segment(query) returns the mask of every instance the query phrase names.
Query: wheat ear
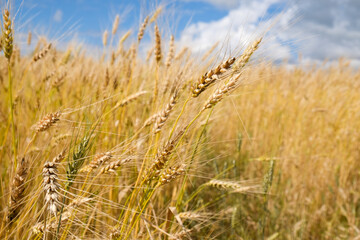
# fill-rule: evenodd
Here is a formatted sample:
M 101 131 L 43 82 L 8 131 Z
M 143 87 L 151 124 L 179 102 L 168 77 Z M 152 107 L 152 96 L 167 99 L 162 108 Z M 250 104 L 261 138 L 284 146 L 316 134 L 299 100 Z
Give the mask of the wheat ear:
M 5 57 L 10 61 L 11 56 L 13 51 L 13 41 L 12 24 L 9 11 L 6 9 L 5 8 L 3 15 L 3 25 L 4 25 L 3 29 L 3 33 L 2 40 L 3 40 L 2 45 Z
M 118 168 L 128 162 L 131 161 L 131 158 L 127 158 L 125 159 L 117 160 L 117 161 L 110 163 L 107 165 L 101 168 L 99 171 L 100 174 L 103 174 L 111 172 L 115 172 L 117 168 Z
M 33 60 L 35 62 L 39 61 L 40 59 L 44 58 L 49 51 L 51 49 L 52 45 L 50 42 L 46 47 L 44 47 L 41 51 L 34 55 Z
M 151 124 L 155 122 L 158 117 L 158 114 L 157 113 L 153 115 L 148 118 L 144 121 L 143 128 L 146 127 L 150 126 Z
M 214 107 L 217 103 L 221 101 L 225 95 L 229 93 L 236 88 L 239 84 L 239 80 L 241 76 L 241 73 L 238 74 L 234 76 L 224 85 L 215 90 L 215 91 L 205 103 L 203 110 L 208 109 Z
M 104 152 L 106 153 L 101 153 L 97 154 L 94 158 L 87 166 L 80 170 L 80 172 L 90 172 L 95 169 L 98 168 L 109 161 L 112 157 L 111 153 L 109 152 Z
M 32 37 L 32 33 L 30 31 L 28 32 L 27 45 L 30 46 L 31 45 Z
M 103 46 L 106 47 L 107 46 L 108 36 L 108 32 L 106 29 L 103 34 L 102 41 L 103 42 Z
M 252 45 L 248 46 L 248 47 L 241 56 L 235 63 L 233 68 L 235 71 L 239 71 L 247 64 L 250 59 L 250 58 L 253 54 L 258 48 L 262 40 L 262 38 L 258 38 L 260 39 L 255 40 Z
M 55 157 L 54 157 L 52 161 L 54 164 L 58 164 L 59 163 L 65 158 L 66 150 L 65 148 L 64 150 Z
M 162 6 L 159 6 L 155 11 L 153 15 L 150 20 L 150 23 L 153 23 L 157 18 L 160 14 L 162 12 L 163 8 Z
M 169 46 L 169 50 L 165 64 L 168 68 L 170 67 L 172 60 L 173 62 L 175 52 L 174 37 L 175 36 L 171 35 L 170 40 Z
M 113 23 L 112 31 L 112 35 L 115 35 L 118 29 L 120 17 L 118 16 L 120 15 L 116 15 L 115 19 Z
M 149 16 L 147 16 L 144 20 L 144 21 L 141 26 L 138 33 L 138 42 L 139 44 L 142 39 L 144 35 L 144 33 L 149 21 Z
M 118 103 L 116 107 L 123 107 L 134 101 L 140 97 L 141 96 L 147 93 L 147 91 L 142 91 L 138 92 L 129 96 L 119 103 Z
M 7 219 L 10 222 L 14 220 L 18 215 L 21 209 L 24 196 L 25 186 L 25 181 L 27 174 L 27 163 L 25 159 L 26 158 L 22 158 L 17 168 L 15 176 L 13 179 L 11 187 L 11 192 L 8 210 Z
M 150 175 L 158 170 L 162 170 L 168 161 L 169 159 L 169 157 L 177 144 L 185 132 L 185 130 L 181 130 L 176 134 L 174 138 L 167 142 L 163 148 L 159 150 L 155 157 L 155 159 L 149 170 Z
M 206 185 L 218 188 L 219 189 L 232 190 L 232 192 L 237 193 L 250 192 L 248 191 L 254 190 L 259 188 L 259 185 L 244 185 L 236 182 L 223 180 L 212 179 L 212 180 L 205 184 Z
M 157 114 L 157 117 L 155 122 L 154 133 L 156 133 L 160 132 L 167 119 L 169 118 L 170 114 L 174 108 L 177 101 L 177 99 L 179 95 L 179 91 L 177 90 L 175 90 L 175 92 L 171 97 L 169 102 L 166 106 L 161 112 Z
M 57 170 L 57 164 L 54 162 L 47 162 L 44 164 L 43 173 L 43 187 L 45 194 L 45 202 L 47 206 L 48 204 L 49 211 L 55 215 L 56 215 L 57 210 L 58 206 L 59 192 L 59 188 Z
M 212 84 L 216 82 L 215 81 L 219 80 L 220 76 L 222 75 L 229 70 L 231 66 L 235 61 L 235 57 L 232 57 L 217 66 L 216 68 L 212 69 L 202 76 L 201 77 L 192 87 L 191 91 L 193 97 L 197 97 L 204 91 Z
M 59 110 L 58 112 L 52 113 L 51 113 L 47 115 L 41 120 L 37 123 L 36 131 L 38 132 L 42 132 L 45 131 L 55 124 L 57 122 L 60 120 L 61 113 Z
M 154 52 L 155 58 L 157 63 L 160 64 L 162 58 L 161 43 L 161 37 L 159 29 L 157 25 L 155 25 L 155 47 Z

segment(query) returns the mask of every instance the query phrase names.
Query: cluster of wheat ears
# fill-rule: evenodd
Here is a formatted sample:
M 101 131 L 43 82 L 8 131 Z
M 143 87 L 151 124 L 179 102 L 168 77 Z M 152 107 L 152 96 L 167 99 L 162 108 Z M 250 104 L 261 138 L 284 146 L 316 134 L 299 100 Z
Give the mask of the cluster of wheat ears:
M 7 9 L 2 11 L 2 23 L 0 81 L 1 93 L 0 100 L 0 194 L 0 239 L 265 239 L 342 239 L 359 235 L 360 198 L 358 180 L 358 149 L 353 147 L 360 142 L 355 130 L 360 128 L 354 114 L 360 105 L 359 92 L 360 86 L 354 80 L 360 77 L 349 70 L 346 65 L 325 71 L 277 68 L 267 64 L 252 64 L 250 60 L 261 45 L 264 35 L 259 36 L 235 53 L 220 54 L 216 44 L 197 61 L 188 48 L 177 49 L 174 36 L 162 30 L 158 20 L 161 7 L 143 19 L 137 32 L 137 38 L 131 43 L 132 32 L 118 32 L 120 17 L 116 16 L 112 29 L 103 33 L 103 53 L 100 59 L 90 58 L 81 46 L 69 46 L 64 52 L 55 48 L 56 43 L 41 37 L 33 45 L 32 34 L 28 34 L 28 44 L 36 47 L 30 56 L 20 56 L 20 49 L 14 44 L 12 16 Z M 143 39 L 148 34 L 154 44 L 145 58 L 141 53 Z
M 8 160 L 1 160 L 2 172 L 9 180 L 2 187 L 2 220 L 0 236 L 10 239 L 65 239 L 72 238 L 111 239 L 167 238 L 172 239 L 189 238 L 204 225 L 211 224 L 205 219 L 214 217 L 200 209 L 192 213 L 189 202 L 188 179 L 200 167 L 194 158 L 197 152 L 191 148 L 202 140 L 197 134 L 205 129 L 214 107 L 242 84 L 247 63 L 262 41 L 261 37 L 247 47 L 241 54 L 229 56 L 222 60 L 208 61 L 208 71 L 194 75 L 193 64 L 188 48 L 176 53 L 174 36 L 171 35 L 166 59 L 164 59 L 164 43 L 156 20 L 161 8 L 145 18 L 138 32 L 137 39 L 127 50 L 123 44 L 130 35 L 130 31 L 121 37 L 117 49 L 108 46 L 109 53 L 104 53 L 103 58 L 96 62 L 87 57 L 78 49 L 70 49 L 64 53 L 55 49 L 46 39 L 40 39 L 31 58 L 21 56 L 13 41 L 13 24 L 8 10 L 3 11 L 2 44 L 9 82 L 7 86 L 9 113 L 7 126 L 12 135 L 3 139 L 12 138 L 11 149 L 7 149 Z M 237 192 L 261 192 L 259 184 L 212 179 L 201 186 L 217 187 Z M 154 27 L 154 46 L 145 63 L 137 55 L 144 35 L 148 27 Z M 24 119 L 39 117 L 43 115 L 30 129 L 25 129 Z M 113 25 L 111 42 L 116 35 L 119 23 L 118 15 Z M 105 31 L 103 37 L 104 49 L 108 44 L 109 32 Z M 197 225 L 185 223 L 186 219 L 203 220 Z M 18 91 L 25 90 L 14 98 L 14 87 Z M 52 113 L 43 113 L 49 109 L 54 109 Z M 27 42 L 31 44 L 31 32 Z M 30 111 L 36 112 L 33 116 L 29 116 Z

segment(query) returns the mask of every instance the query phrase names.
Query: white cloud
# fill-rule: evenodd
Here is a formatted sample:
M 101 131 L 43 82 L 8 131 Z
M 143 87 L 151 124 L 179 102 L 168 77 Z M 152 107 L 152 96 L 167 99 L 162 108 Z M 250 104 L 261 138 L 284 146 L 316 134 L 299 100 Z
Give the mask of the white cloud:
M 218 41 L 228 43 L 225 50 L 235 50 L 245 46 L 248 44 L 265 31 L 266 24 L 262 23 L 259 26 L 259 19 L 264 16 L 269 7 L 280 0 L 262 0 L 264 1 L 255 0 L 246 5 L 242 6 L 230 11 L 226 16 L 216 21 L 195 23 L 190 25 L 182 31 L 180 42 L 181 45 L 187 45 L 192 47 L 193 52 L 203 52 L 211 47 L 215 43 Z M 277 56 L 281 55 L 281 57 L 290 57 L 288 47 L 283 46 L 270 37 L 267 42 L 270 43 L 275 44 L 277 48 Z
M 57 22 L 61 22 L 62 21 L 63 13 L 59 8 L 55 13 L 53 17 L 54 21 Z
M 240 4 L 240 0 L 182 0 L 184 1 L 191 2 L 189 1 L 206 2 L 213 5 L 217 7 L 228 9 L 234 8 L 239 6 Z
M 266 14 L 271 9 L 277 6 L 284 6 L 283 11 L 275 25 L 265 37 L 265 43 L 262 47 L 262 53 L 269 57 L 276 59 L 286 59 L 295 60 L 297 53 L 301 52 L 304 58 L 316 61 L 322 61 L 326 59 L 331 61 L 335 61 L 341 57 L 345 57 L 351 60 L 356 66 L 360 59 L 360 21 L 357 14 L 360 10 L 360 1 L 356 0 L 304 0 L 300 1 L 274 0 L 256 0 L 250 1 L 240 0 L 240 5 L 234 9 L 230 10 L 226 16 L 216 21 L 194 23 L 185 28 L 181 35 L 180 44 L 192 47 L 193 52 L 203 52 L 212 46 L 217 41 L 223 42 L 228 41 L 232 49 L 237 47 L 246 45 L 255 37 L 263 32 L 269 24 L 261 20 Z M 215 4 L 222 2 L 217 0 L 203 0 Z

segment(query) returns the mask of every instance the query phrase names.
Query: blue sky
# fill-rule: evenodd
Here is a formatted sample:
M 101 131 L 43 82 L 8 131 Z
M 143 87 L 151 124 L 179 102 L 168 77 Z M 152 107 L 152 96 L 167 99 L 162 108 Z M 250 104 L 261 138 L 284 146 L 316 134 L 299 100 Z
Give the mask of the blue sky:
M 198 1 L 165 1 L 158 3 L 154 1 L 141 1 L 137 0 L 131 1 L 76 0 L 63 0 L 59 1 L 53 0 L 27 0 L 13 2 L 13 9 L 19 10 L 17 16 L 17 20 L 21 26 L 20 31 L 25 32 L 32 31 L 40 35 L 45 34 L 52 38 L 58 38 L 65 33 L 65 38 L 72 38 L 74 34 L 87 43 L 101 46 L 102 41 L 101 37 L 104 30 L 111 30 L 112 24 L 116 15 L 120 14 L 120 29 L 124 30 L 133 29 L 137 29 L 145 16 L 153 13 L 157 6 L 162 5 L 166 9 L 163 15 L 171 19 L 166 22 L 171 22 L 169 27 L 178 38 L 182 31 L 188 24 L 196 22 L 217 20 L 223 17 L 227 14 L 228 10 L 209 3 Z M 66 30 L 72 33 L 66 35 Z
M 218 41 L 229 51 L 244 46 L 261 34 L 272 24 L 272 28 L 267 34 L 262 56 L 281 61 L 286 59 L 295 64 L 299 53 L 302 54 L 303 61 L 318 62 L 325 60 L 334 61 L 343 56 L 351 60 L 353 65 L 360 66 L 360 18 L 357 14 L 360 10 L 360 1 L 356 0 L 223 0 L 169 0 L 155 1 L 135 0 L 131 1 L 91 0 L 12 0 L 13 15 L 16 11 L 16 29 L 19 34 L 18 41 L 24 41 L 27 32 L 32 31 L 34 36 L 45 35 L 50 39 L 64 45 L 74 38 L 87 46 L 100 47 L 104 30 L 111 31 L 113 21 L 116 15 L 120 14 L 120 26 L 118 34 L 118 38 L 129 29 L 136 31 L 146 15 L 152 14 L 158 5 L 164 6 L 164 10 L 158 21 L 164 35 L 175 34 L 178 46 L 189 46 L 194 53 L 200 53 L 205 51 Z M 150 45 L 151 30 L 143 41 L 145 46 Z M 281 13 L 279 17 L 275 18 L 278 13 Z

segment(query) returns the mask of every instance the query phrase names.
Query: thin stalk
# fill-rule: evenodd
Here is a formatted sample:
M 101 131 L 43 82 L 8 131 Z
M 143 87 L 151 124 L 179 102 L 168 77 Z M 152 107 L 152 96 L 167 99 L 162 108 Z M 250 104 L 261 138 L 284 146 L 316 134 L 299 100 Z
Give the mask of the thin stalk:
M 176 127 L 178 122 L 184 111 L 187 104 L 191 98 L 191 97 L 190 95 L 183 105 L 182 109 L 174 124 L 172 129 L 170 133 L 168 141 L 170 141 L 171 138 L 175 130 L 175 126 Z
M 10 119 L 12 127 L 12 141 L 14 156 L 14 166 L 16 169 L 17 163 L 17 150 L 16 141 L 15 130 L 14 117 L 13 110 L 14 112 L 13 105 L 13 100 L 12 83 L 13 85 L 12 78 L 12 74 L 11 70 L 10 61 L 8 61 L 8 71 L 9 89 L 9 95 L 10 113 Z
M 206 120 L 206 122 L 203 127 L 201 132 L 200 133 L 197 141 L 189 164 L 188 165 L 187 172 L 188 172 L 193 162 L 198 149 L 199 144 L 204 133 L 211 115 L 213 111 L 213 109 L 211 109 Z M 181 204 L 185 190 L 185 186 L 188 176 L 189 175 L 185 175 L 184 178 L 179 196 L 177 200 L 177 202 L 176 206 L 178 211 L 180 210 Z
M 142 208 L 140 212 L 139 212 L 137 217 L 132 225 L 132 226 L 125 238 L 126 239 L 128 239 L 134 227 L 138 221 L 142 213 L 143 213 L 149 202 L 156 189 L 161 185 L 157 184 L 152 191 L 148 197 Z

